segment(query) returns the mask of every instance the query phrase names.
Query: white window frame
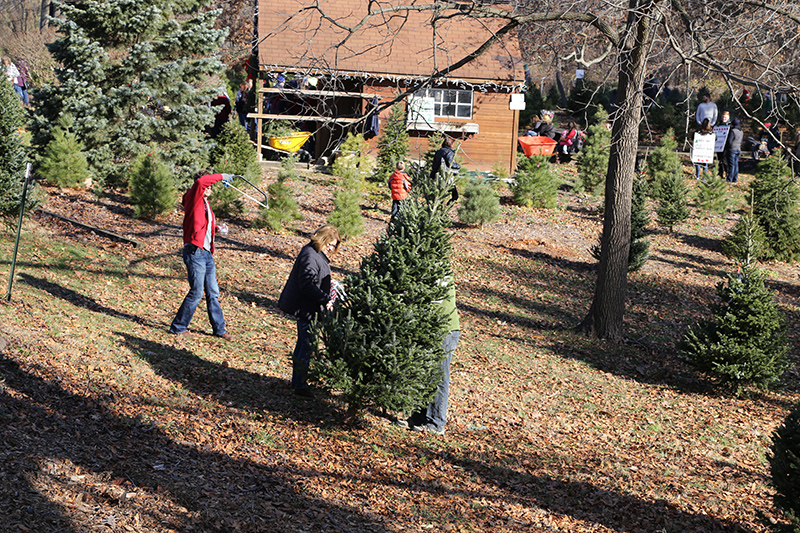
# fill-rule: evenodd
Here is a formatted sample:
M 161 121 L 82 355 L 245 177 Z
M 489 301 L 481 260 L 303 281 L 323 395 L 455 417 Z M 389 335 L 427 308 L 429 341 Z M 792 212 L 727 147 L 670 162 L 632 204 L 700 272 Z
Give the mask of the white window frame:
M 416 91 L 415 96 L 420 97 L 430 97 L 434 98 L 434 113 L 435 117 L 461 120 L 471 120 L 473 115 L 474 96 L 473 91 L 469 90 L 445 88 L 427 88 Z M 462 101 L 464 95 L 468 95 L 468 102 Z M 447 114 L 447 108 L 452 107 L 452 112 Z M 460 111 L 469 113 L 459 115 Z

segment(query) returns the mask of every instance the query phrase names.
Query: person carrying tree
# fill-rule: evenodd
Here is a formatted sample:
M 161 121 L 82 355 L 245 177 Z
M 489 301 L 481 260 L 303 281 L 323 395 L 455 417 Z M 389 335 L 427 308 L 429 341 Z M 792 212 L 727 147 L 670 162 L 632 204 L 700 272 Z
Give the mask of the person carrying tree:
M 442 360 L 442 380 L 439 384 L 432 402 L 427 406 L 416 411 L 406 420 L 397 420 L 396 425 L 420 432 L 425 431 L 444 436 L 449 401 L 450 367 L 453 355 L 457 347 L 460 336 L 460 323 L 456 303 L 456 292 L 453 276 L 450 275 L 440 282 L 445 285 L 447 289 L 446 295 L 441 301 L 435 302 L 439 307 L 440 311 L 447 319 L 447 333 L 443 339 L 442 346 L 444 356 Z
M 219 300 L 219 290 L 214 259 L 214 234 L 222 229 L 217 223 L 208 201 L 214 183 L 222 181 L 227 185 L 233 181 L 234 174 L 211 174 L 205 175 L 201 172 L 197 176 L 191 188 L 183 195 L 182 204 L 184 208 L 183 235 L 184 246 L 182 252 L 183 261 L 186 266 L 190 288 L 171 324 L 169 332 L 178 335 L 188 335 L 189 324 L 200 301 L 205 293 L 208 315 L 212 328 L 213 335 L 228 341 L 232 340 L 232 336 L 227 333 L 225 322 Z
M 408 175 L 404 172 L 405 168 L 405 163 L 401 161 L 396 164 L 396 170 L 390 176 L 388 182 L 393 203 L 392 206 L 391 215 L 392 219 L 399 211 L 401 203 L 408 198 L 408 193 L 411 188 L 411 183 Z
M 295 395 L 305 398 L 314 398 L 307 382 L 307 378 L 313 346 L 313 336 L 311 332 L 311 324 L 316 316 L 324 310 L 331 311 L 333 307 L 333 301 L 331 297 L 331 274 L 328 255 L 337 252 L 340 242 L 339 230 L 333 225 L 324 225 L 315 231 L 310 240 L 301 250 L 295 261 L 287 281 L 279 297 L 278 306 L 284 312 L 297 318 L 297 342 L 292 355 L 293 369 L 291 383 Z

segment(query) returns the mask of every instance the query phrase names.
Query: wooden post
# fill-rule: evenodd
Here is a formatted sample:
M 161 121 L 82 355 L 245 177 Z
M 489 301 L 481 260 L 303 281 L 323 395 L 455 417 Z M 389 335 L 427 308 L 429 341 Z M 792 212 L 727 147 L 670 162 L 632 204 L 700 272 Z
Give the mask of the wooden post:
M 257 156 L 258 163 L 263 161 L 262 148 L 262 138 L 263 134 L 262 129 L 262 118 L 255 118 L 255 125 L 257 129 L 257 138 L 256 142 Z M 260 77 L 256 80 L 258 87 L 256 88 L 257 102 L 257 110 L 259 115 L 263 114 L 263 96 L 260 90 L 262 88 L 263 82 Z

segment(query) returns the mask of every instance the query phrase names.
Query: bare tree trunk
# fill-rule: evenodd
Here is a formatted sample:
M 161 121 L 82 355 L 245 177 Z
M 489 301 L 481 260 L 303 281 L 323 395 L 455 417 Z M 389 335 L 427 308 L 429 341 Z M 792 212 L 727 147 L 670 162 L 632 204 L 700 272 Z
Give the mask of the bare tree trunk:
M 642 109 L 642 90 L 650 35 L 648 14 L 656 2 L 649 0 L 630 0 L 629 36 L 620 55 L 618 94 L 618 106 L 613 123 L 609 162 L 605 188 L 605 211 L 598 276 L 594 298 L 589 312 L 577 329 L 598 337 L 619 342 L 623 337 L 623 321 L 626 299 L 628 256 L 630 243 L 632 189 L 638 145 L 638 132 Z
M 44 28 L 48 25 L 48 17 L 50 4 L 50 0 L 41 0 L 40 15 L 40 22 L 39 26 L 40 30 Z

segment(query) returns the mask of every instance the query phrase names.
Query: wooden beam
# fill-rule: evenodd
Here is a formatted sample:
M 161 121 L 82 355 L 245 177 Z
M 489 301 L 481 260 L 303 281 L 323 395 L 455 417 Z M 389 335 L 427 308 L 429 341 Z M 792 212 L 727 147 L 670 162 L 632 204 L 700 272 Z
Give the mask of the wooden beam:
M 248 113 L 247 118 L 278 120 L 303 121 L 324 122 L 329 122 L 352 123 L 364 120 L 364 117 L 327 117 L 321 116 L 299 115 L 266 114 L 263 113 Z
M 298 89 L 271 87 L 263 87 L 259 89 L 259 93 L 281 94 L 326 97 L 332 97 L 371 98 L 376 97 L 380 98 L 381 95 L 373 93 L 354 92 L 344 91 L 332 91 L 320 90 Z
M 109 231 L 89 225 L 74 219 L 38 208 L 37 207 L 36 211 L 48 216 L 56 218 L 70 223 L 74 225 L 88 230 L 113 240 L 128 243 L 136 247 L 142 246 L 139 242 Z

